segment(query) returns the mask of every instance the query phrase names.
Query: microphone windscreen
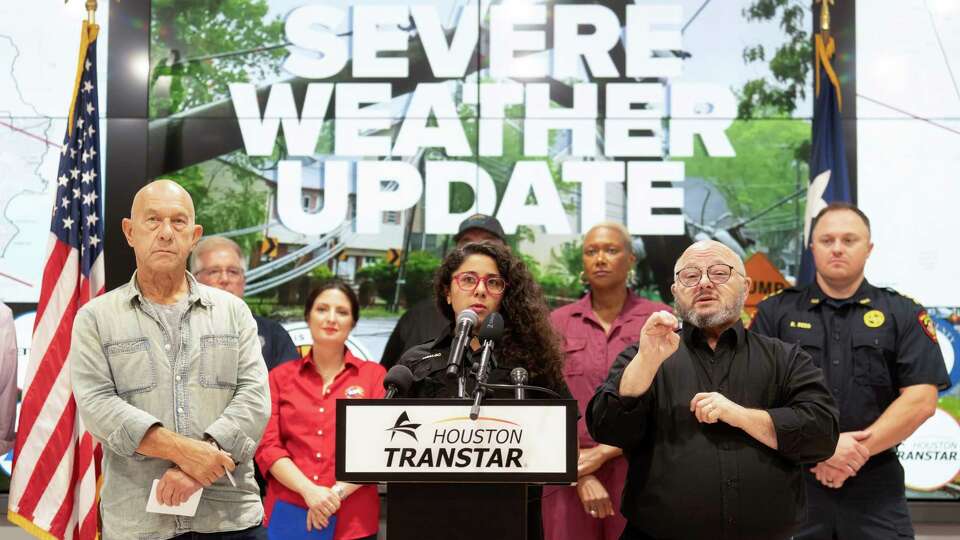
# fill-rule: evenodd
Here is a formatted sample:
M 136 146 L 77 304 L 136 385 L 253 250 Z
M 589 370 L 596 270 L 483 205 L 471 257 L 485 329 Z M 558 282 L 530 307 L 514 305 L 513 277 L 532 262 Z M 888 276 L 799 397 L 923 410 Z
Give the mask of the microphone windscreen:
M 479 337 L 481 341 L 492 340 L 490 341 L 498 342 L 502 335 L 504 330 L 504 321 L 501 315 L 496 312 L 492 312 L 486 318 L 479 333 Z
M 457 315 L 456 324 L 459 325 L 462 321 L 467 320 L 471 321 L 471 326 L 476 326 L 479 321 L 479 318 L 476 312 L 470 309 L 465 309 Z
M 528 372 L 525 368 L 521 367 L 516 367 L 511 371 L 510 375 L 511 381 L 515 384 L 527 384 L 529 376 Z
M 383 382 L 384 388 L 389 389 L 390 386 L 395 386 L 401 396 L 405 395 L 413 385 L 414 377 L 410 369 L 403 365 L 394 365 L 387 373 Z

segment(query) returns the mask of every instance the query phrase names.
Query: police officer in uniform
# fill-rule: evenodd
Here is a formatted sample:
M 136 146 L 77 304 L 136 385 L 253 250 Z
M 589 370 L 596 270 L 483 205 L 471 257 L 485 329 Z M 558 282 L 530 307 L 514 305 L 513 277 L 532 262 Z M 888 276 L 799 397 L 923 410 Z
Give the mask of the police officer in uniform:
M 794 538 L 802 540 L 914 538 L 904 492 L 904 474 L 894 448 L 935 412 L 938 390 L 950 385 L 931 319 L 921 305 L 891 289 L 874 287 L 864 279 L 864 266 L 872 248 L 869 220 L 856 206 L 834 202 L 822 210 L 813 221 L 810 236 L 817 277 L 811 285 L 786 289 L 760 302 L 750 329 L 790 343 L 800 343 L 822 369 L 840 411 L 840 439 L 833 457 L 816 465 L 805 477 L 808 502 L 807 518 Z

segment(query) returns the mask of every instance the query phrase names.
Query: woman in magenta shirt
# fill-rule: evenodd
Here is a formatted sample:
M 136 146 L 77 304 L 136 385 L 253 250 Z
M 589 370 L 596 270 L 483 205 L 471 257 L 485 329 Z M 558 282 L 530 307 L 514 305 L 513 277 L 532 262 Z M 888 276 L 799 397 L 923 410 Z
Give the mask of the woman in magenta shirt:
M 667 306 L 638 297 L 627 288 L 628 277 L 636 262 L 627 230 L 619 223 L 601 223 L 590 229 L 585 236 L 583 248 L 584 279 L 591 290 L 581 300 L 554 310 L 550 319 L 558 334 L 562 336 L 565 355 L 563 374 L 569 389 L 578 402 L 580 417 L 577 425 L 580 450 L 577 485 L 573 487 L 561 486 L 545 486 L 543 494 L 542 511 L 546 540 L 618 540 L 626 523 L 620 512 L 621 497 L 626 478 L 627 464 L 619 448 L 598 444 L 588 434 L 584 419 L 585 409 L 595 390 L 605 379 L 614 360 L 627 347 L 637 342 L 640 330 L 649 315 L 659 310 L 670 310 Z
M 268 525 L 276 501 L 283 501 L 308 509 L 306 528 L 311 529 L 325 528 L 333 514 L 337 517 L 334 532 L 334 540 L 375 540 L 378 528 L 379 502 L 376 485 L 359 486 L 335 480 L 336 399 L 383 398 L 384 368 L 378 364 L 357 359 L 345 348 L 345 342 L 359 316 L 359 302 L 353 290 L 342 281 L 334 280 L 317 287 L 308 297 L 305 308 L 305 318 L 309 326 L 313 342 L 310 353 L 300 360 L 287 362 L 269 372 L 272 407 L 271 416 L 255 456 L 260 471 L 266 471 L 267 488 L 264 523 Z

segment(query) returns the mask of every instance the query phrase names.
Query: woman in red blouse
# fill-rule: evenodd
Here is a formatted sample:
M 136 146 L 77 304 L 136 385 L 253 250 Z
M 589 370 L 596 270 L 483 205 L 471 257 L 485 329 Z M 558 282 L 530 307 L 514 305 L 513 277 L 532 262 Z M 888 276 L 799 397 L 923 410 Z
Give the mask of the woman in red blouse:
M 267 525 L 275 503 L 279 500 L 308 509 L 306 526 L 308 530 L 326 527 L 332 514 L 337 516 L 334 532 L 334 540 L 375 539 L 378 530 L 379 502 L 376 485 L 362 486 L 335 481 L 335 453 L 336 399 L 383 398 L 384 368 L 378 364 L 357 359 L 345 348 L 345 341 L 359 318 L 359 302 L 353 290 L 342 281 L 332 280 L 321 285 L 308 296 L 304 313 L 313 341 L 311 352 L 299 361 L 290 361 L 275 368 L 269 373 L 272 413 L 255 458 L 260 470 L 267 471 L 267 492 L 264 504 Z

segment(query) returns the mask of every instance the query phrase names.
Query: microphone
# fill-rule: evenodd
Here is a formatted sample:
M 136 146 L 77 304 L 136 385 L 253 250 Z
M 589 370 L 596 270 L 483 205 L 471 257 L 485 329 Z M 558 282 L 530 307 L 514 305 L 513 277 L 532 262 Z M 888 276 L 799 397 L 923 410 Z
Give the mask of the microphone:
M 408 392 L 414 381 L 414 377 L 410 369 L 403 365 L 394 365 L 387 373 L 383 382 L 383 386 L 387 391 L 385 399 L 390 399 L 399 395 L 401 397 Z
M 525 388 L 521 385 L 526 385 L 529 377 L 527 370 L 522 367 L 516 367 L 511 371 L 510 376 L 512 382 L 515 386 L 514 390 L 515 394 L 515 399 L 520 400 L 525 399 Z
M 476 420 L 479 416 L 479 408 L 481 399 L 485 391 L 483 387 L 487 380 L 493 353 L 495 345 L 502 336 L 504 329 L 504 322 L 502 316 L 493 311 L 485 320 L 480 330 L 479 335 L 482 345 L 482 351 L 480 363 L 477 372 L 477 383 L 474 392 L 474 402 L 470 414 L 470 420 Z
M 446 371 L 446 378 L 451 379 L 456 378 L 460 376 L 463 356 L 465 349 L 471 338 L 471 333 L 473 328 L 479 321 L 479 317 L 473 310 L 465 309 L 458 314 L 456 321 L 456 330 L 454 342 L 449 354 Z

